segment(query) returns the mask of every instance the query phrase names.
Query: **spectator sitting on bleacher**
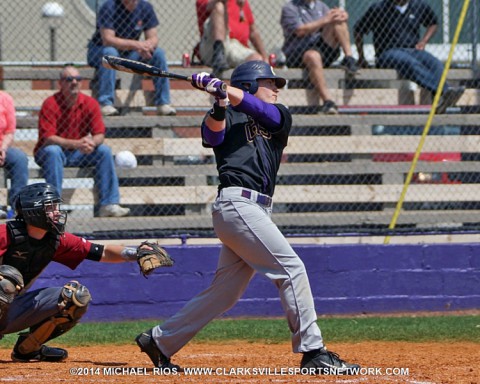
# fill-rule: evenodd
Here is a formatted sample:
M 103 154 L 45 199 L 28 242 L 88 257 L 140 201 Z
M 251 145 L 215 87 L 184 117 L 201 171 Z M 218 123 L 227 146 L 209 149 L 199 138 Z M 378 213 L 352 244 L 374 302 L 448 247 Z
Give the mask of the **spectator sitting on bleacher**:
M 11 146 L 14 140 L 14 135 L 16 128 L 16 119 L 14 102 L 12 97 L 6 92 L 0 91 L 0 167 L 4 168 L 7 176 L 11 181 L 11 187 L 8 193 L 8 204 L 14 209 L 14 203 L 16 195 L 23 187 L 27 185 L 28 179 L 28 160 L 26 154 L 19 149 Z M 7 209 L 0 209 L 0 219 L 7 219 Z
M 130 210 L 119 205 L 120 196 L 118 178 L 116 174 L 114 160 L 110 147 L 104 144 L 105 132 L 105 127 L 98 102 L 93 98 L 80 92 L 81 77 L 78 70 L 72 66 L 66 66 L 61 72 L 59 81 L 60 91 L 49 97 L 44 101 L 39 114 L 38 133 L 38 141 L 34 150 L 35 162 L 42 167 L 46 182 L 55 186 L 59 194 L 62 195 L 63 167 L 94 167 L 94 175 L 95 185 L 99 193 L 99 216 L 110 216 L 117 217 L 129 215 Z
M 87 61 L 89 65 L 96 68 L 98 80 L 98 100 L 101 106 L 102 114 L 106 116 L 118 115 L 119 111 L 114 106 L 114 99 L 116 71 L 102 67 L 101 63 L 103 55 L 119 56 L 137 61 L 140 60 L 160 68 L 168 72 L 168 67 L 165 52 L 158 45 L 157 27 L 159 23 L 152 5 L 144 0 L 107 0 L 100 9 L 97 18 L 96 30 L 88 45 Z M 153 81 L 155 89 L 154 100 L 159 115 L 175 115 L 176 111 L 170 104 L 170 86 L 169 79 L 160 77 L 154 77 Z M 139 40 L 143 32 L 146 40 Z
M 237 66 L 246 61 L 259 60 L 268 61 L 268 56 L 259 32 L 254 22 L 254 17 L 248 0 L 197 0 L 196 5 L 198 25 L 201 39 L 199 46 L 199 53 L 202 63 L 211 67 L 217 77 L 221 77 L 224 70 Z M 250 41 L 255 49 L 249 46 Z
M 323 105 L 320 111 L 326 114 L 338 114 L 337 104 L 333 101 L 325 80 L 323 68 L 328 67 L 340 57 L 340 47 L 344 53 L 344 57 L 340 64 L 345 70 L 348 75 L 355 75 L 358 71 L 357 63 L 352 54 L 348 26 L 348 15 L 345 10 L 337 8 L 330 9 L 326 4 L 318 0 L 291 0 L 283 6 L 281 16 L 281 25 L 283 29 L 284 39 L 283 51 L 286 57 L 286 63 L 288 67 L 306 67 L 310 80 L 323 101 Z
M 367 67 L 368 63 L 365 58 L 363 50 L 363 35 L 373 32 L 373 40 L 376 58 L 376 66 L 380 68 L 394 68 L 404 78 L 412 81 L 431 92 L 434 97 L 438 87 L 444 67 L 441 61 L 425 50 L 426 45 L 437 30 L 438 20 L 432 8 L 422 0 L 382 0 L 370 6 L 362 17 L 356 23 L 354 27 L 354 34 L 359 56 L 359 64 L 363 67 Z M 444 113 L 448 107 L 455 105 L 460 98 L 464 91 L 464 87 L 455 87 L 445 84 L 436 112 Z M 420 29 L 422 25 L 427 29 L 420 40 Z

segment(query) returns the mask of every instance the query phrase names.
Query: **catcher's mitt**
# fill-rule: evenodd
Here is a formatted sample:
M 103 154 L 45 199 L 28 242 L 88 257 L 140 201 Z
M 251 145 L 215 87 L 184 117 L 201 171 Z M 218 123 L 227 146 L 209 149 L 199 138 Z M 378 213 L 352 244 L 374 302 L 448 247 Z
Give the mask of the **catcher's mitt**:
M 148 275 L 157 268 L 165 266 L 171 266 L 174 264 L 174 260 L 167 254 L 167 252 L 156 243 L 145 241 L 140 244 L 140 245 L 137 249 L 137 261 L 139 265 L 141 273 L 146 277 Z

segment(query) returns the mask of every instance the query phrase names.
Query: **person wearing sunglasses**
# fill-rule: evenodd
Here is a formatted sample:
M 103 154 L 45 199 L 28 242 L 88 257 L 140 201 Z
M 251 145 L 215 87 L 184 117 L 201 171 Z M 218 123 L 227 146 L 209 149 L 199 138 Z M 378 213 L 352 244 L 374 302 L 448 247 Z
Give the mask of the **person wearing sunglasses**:
M 98 215 L 104 217 L 115 217 L 128 216 L 130 209 L 120 206 L 119 184 L 111 148 L 104 143 L 105 133 L 105 127 L 98 102 L 93 98 L 81 92 L 82 78 L 77 68 L 73 66 L 66 66 L 61 72 L 59 82 L 59 91 L 45 100 L 40 110 L 38 127 L 39 135 L 34 151 L 35 160 L 38 165 L 42 167 L 44 176 L 47 183 L 54 185 L 60 195 L 62 195 L 63 167 L 95 167 L 94 177 L 95 185 L 99 194 L 99 202 L 100 206 Z

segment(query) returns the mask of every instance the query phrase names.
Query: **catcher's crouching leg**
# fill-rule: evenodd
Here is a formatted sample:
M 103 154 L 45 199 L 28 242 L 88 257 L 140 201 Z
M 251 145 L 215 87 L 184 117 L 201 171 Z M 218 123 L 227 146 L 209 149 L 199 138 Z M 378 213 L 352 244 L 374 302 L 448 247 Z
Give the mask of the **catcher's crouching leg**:
M 40 361 L 58 362 L 64 360 L 68 357 L 68 353 L 65 349 L 50 347 L 43 345 L 43 343 L 60 336 L 74 327 L 86 312 L 91 298 L 90 292 L 87 288 L 76 281 L 70 281 L 63 287 L 59 301 L 59 305 L 60 313 L 47 319 L 36 325 L 31 327 L 29 332 L 21 333 L 14 348 L 11 356 L 12 360 L 24 362 L 33 360 Z

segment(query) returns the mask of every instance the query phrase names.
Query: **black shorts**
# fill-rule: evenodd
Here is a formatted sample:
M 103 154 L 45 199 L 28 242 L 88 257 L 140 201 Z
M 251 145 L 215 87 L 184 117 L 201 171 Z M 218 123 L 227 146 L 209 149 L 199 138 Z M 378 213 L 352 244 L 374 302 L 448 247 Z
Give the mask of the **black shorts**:
M 291 68 L 299 67 L 303 67 L 303 57 L 304 53 L 308 50 L 315 50 L 319 52 L 321 56 L 324 68 L 328 67 L 339 58 L 340 54 L 340 47 L 333 48 L 326 43 L 320 35 L 318 40 L 313 44 L 304 50 L 289 56 L 286 59 L 286 65 Z

